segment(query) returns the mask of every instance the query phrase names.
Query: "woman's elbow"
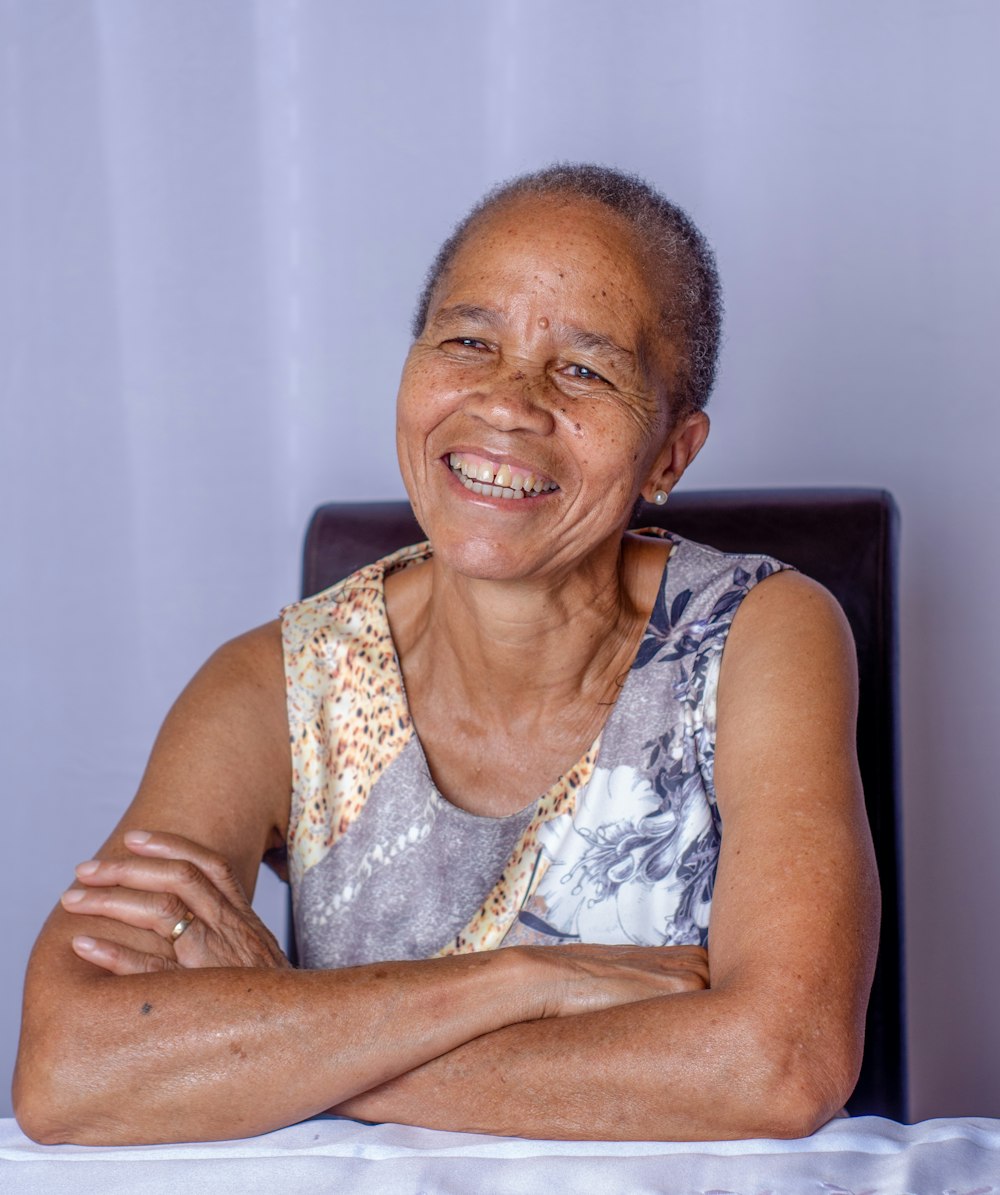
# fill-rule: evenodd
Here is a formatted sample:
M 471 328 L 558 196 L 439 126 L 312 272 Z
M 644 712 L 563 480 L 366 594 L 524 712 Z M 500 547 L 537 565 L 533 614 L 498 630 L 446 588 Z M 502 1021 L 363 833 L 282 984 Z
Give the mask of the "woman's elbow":
M 11 1092 L 14 1115 L 21 1130 L 32 1140 L 45 1145 L 74 1142 L 74 1136 L 65 1116 L 58 1077 L 53 1075 L 53 1069 L 48 1063 L 42 1050 L 33 1048 L 26 1049 L 23 1039 L 14 1073 Z
M 757 1125 L 749 1136 L 791 1139 L 809 1136 L 841 1111 L 855 1086 L 860 1068 L 861 1045 L 846 1035 L 842 1041 L 816 1040 L 808 1048 L 794 1038 L 768 1035 L 760 1044 L 758 1081 L 755 1093 Z
M 22 1034 L 11 1090 L 14 1115 L 23 1133 L 40 1144 L 122 1144 L 111 1118 L 106 1116 L 109 1092 L 107 1083 L 100 1080 L 92 1057 L 85 1056 L 80 1044 L 84 1036 L 47 1019 L 47 1023 L 25 1028 Z

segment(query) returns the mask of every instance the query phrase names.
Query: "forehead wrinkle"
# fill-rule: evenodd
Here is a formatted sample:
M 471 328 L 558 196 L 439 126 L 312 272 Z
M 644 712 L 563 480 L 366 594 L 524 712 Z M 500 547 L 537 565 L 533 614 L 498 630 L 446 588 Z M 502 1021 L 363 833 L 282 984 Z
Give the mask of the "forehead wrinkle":
M 504 323 L 503 317 L 497 310 L 475 304 L 457 303 L 439 309 L 434 313 L 429 325 L 433 327 L 444 325 L 450 322 L 468 322 L 496 329 Z

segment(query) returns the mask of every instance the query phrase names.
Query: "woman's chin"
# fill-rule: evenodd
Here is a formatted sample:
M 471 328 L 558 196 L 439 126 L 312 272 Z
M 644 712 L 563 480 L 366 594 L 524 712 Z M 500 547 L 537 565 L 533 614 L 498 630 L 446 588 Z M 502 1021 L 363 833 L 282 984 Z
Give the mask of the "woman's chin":
M 470 579 L 501 582 L 523 580 L 536 575 L 544 569 L 546 554 L 540 552 L 537 544 L 528 545 L 516 543 L 512 540 L 472 533 L 463 535 L 452 532 L 444 535 L 431 537 L 436 565 L 451 573 Z

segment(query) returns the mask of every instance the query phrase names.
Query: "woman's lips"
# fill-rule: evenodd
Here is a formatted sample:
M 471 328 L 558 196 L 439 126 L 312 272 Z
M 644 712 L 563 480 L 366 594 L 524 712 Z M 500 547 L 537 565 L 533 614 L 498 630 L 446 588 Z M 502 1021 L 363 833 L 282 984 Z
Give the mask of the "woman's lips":
M 559 489 L 558 485 L 541 474 L 520 465 L 511 465 L 506 462 L 499 463 L 478 455 L 466 452 L 452 452 L 445 458 L 454 475 L 471 492 L 497 498 L 530 498 Z

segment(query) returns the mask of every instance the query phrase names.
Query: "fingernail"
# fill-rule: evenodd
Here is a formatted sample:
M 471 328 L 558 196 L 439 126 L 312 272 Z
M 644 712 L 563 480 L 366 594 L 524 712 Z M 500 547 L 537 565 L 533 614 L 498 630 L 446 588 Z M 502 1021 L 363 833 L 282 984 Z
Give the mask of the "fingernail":
M 92 952 L 96 949 L 97 945 L 96 941 L 92 938 L 87 936 L 78 936 L 71 939 L 75 949 L 88 953 Z
M 124 835 L 124 840 L 127 845 L 140 845 L 148 842 L 151 837 L 151 833 L 141 830 L 129 830 Z
M 71 888 L 63 893 L 61 900 L 64 905 L 71 904 L 76 904 L 83 900 L 86 894 L 83 889 L 75 888 Z
M 76 874 L 80 876 L 89 876 L 94 874 L 98 869 L 100 865 L 100 861 L 96 860 L 89 860 L 78 865 L 75 869 Z

